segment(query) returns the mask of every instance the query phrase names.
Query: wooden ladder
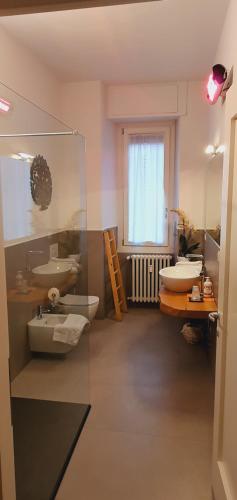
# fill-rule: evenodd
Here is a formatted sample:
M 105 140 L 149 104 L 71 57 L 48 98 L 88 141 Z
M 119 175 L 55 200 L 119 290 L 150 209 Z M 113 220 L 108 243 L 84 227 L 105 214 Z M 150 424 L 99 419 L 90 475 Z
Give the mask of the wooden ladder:
M 118 256 L 117 252 L 115 235 L 114 230 L 106 230 L 104 232 L 105 248 L 106 252 L 111 283 L 113 295 L 115 310 L 115 317 L 117 321 L 122 321 L 122 312 L 127 312 L 127 305 L 125 293 L 123 285 L 122 275 Z

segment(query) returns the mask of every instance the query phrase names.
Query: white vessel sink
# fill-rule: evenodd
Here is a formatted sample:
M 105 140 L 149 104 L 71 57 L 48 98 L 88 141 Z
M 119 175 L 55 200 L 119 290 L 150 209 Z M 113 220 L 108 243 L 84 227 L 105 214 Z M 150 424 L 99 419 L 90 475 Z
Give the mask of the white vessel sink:
M 38 352 L 46 352 L 66 354 L 68 352 L 72 350 L 72 346 L 60 342 L 56 342 L 52 340 L 55 326 L 60 323 L 64 323 L 68 315 L 54 314 L 43 314 L 42 319 L 38 319 L 38 317 L 34 317 L 28 324 L 28 328 L 30 347 L 31 351 Z
M 53 287 L 57 287 L 63 284 L 68 276 L 71 270 L 71 263 L 59 262 L 49 261 L 47 264 L 36 267 L 32 269 L 34 279 L 34 283 L 42 287 L 48 288 Z
M 176 292 L 187 292 L 191 290 L 193 285 L 197 284 L 200 279 L 200 267 L 193 265 L 194 266 L 176 265 L 178 266 L 173 266 L 162 269 L 159 272 L 163 284 L 168 290 Z

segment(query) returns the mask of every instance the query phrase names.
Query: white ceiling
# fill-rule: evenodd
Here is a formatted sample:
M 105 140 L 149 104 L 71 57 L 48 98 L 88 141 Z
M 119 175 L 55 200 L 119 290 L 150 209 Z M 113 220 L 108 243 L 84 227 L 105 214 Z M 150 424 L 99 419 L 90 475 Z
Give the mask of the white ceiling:
M 2 18 L 0 22 L 9 32 L 34 51 L 37 56 L 54 70 L 59 78 L 66 81 L 87 80 L 99 80 L 115 82 L 198 79 L 204 77 L 212 64 L 229 0 L 164 0 L 154 2 L 85 9 L 81 10 L 19 16 Z

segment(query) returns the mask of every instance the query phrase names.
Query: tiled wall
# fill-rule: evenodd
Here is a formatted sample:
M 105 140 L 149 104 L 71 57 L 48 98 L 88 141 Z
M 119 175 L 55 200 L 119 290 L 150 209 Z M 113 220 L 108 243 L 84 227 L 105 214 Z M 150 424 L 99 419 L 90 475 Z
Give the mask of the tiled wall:
M 58 243 L 59 247 L 59 257 L 65 257 L 71 253 L 81 253 L 81 260 L 82 270 L 78 277 L 78 282 L 76 288 L 76 293 L 83 295 L 94 295 L 99 297 L 100 301 L 97 316 L 97 318 L 102 319 L 113 309 L 113 300 L 106 255 L 105 250 L 103 231 L 64 231 L 64 232 L 14 245 L 6 248 L 5 253 L 7 285 L 8 290 L 15 288 L 16 274 L 18 270 L 24 270 L 24 277 L 27 278 L 30 285 L 31 273 L 26 272 L 27 262 L 27 252 L 30 250 L 41 250 L 44 252 L 40 255 L 31 255 L 28 261 L 32 268 L 47 263 L 49 259 L 49 246 L 53 243 Z M 11 379 L 13 380 L 17 375 L 31 359 L 31 353 L 29 347 L 27 331 L 27 324 L 36 313 L 37 303 L 32 302 L 22 303 L 8 300 L 9 335 L 10 347 L 10 365 Z
M 213 284 L 214 298 L 215 296 L 216 302 L 218 299 L 219 276 L 219 263 L 218 256 L 220 248 L 219 246 L 213 238 L 207 233 L 206 232 L 205 247 L 205 260 L 206 274 L 211 277 Z
M 84 262 L 85 267 L 82 271 L 79 276 L 77 291 L 82 294 L 87 294 L 87 264 L 86 266 L 87 254 L 86 245 L 84 241 L 85 236 L 77 231 L 66 231 L 46 237 L 36 239 L 10 246 L 5 249 L 6 274 L 8 292 L 15 288 L 16 274 L 18 270 L 24 271 L 24 277 L 28 280 L 29 286 L 31 279 L 31 273 L 27 271 L 27 262 L 32 268 L 47 263 L 49 259 L 49 246 L 53 243 L 58 243 L 59 247 L 59 256 L 63 257 L 70 253 L 78 253 L 81 246 L 82 250 L 82 262 Z M 37 303 L 29 301 L 25 302 L 19 301 L 12 301 L 9 296 L 8 303 L 9 337 L 10 351 L 10 367 L 11 379 L 14 379 L 17 375 L 29 361 L 31 358 L 31 353 L 29 347 L 27 331 L 27 324 L 36 313 Z M 29 256 L 28 250 L 43 250 L 42 254 Z

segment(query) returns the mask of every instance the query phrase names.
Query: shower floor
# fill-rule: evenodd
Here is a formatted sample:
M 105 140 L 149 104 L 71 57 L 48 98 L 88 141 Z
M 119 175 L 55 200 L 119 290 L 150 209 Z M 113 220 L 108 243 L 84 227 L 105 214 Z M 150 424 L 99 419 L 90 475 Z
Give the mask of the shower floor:
M 17 500 L 49 500 L 54 499 L 64 474 L 89 412 L 91 406 L 77 403 L 67 403 L 19 398 L 12 398 L 12 412 L 14 439 L 15 465 L 16 477 L 16 494 Z

